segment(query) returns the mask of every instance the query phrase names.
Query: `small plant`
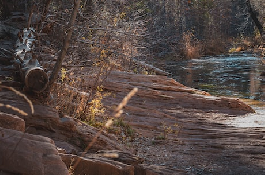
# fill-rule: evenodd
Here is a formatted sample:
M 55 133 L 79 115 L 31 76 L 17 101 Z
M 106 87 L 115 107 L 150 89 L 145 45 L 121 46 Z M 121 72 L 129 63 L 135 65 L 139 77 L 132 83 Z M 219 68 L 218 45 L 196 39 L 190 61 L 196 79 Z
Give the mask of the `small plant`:
M 171 127 L 172 126 L 167 126 L 164 122 L 163 124 L 164 134 L 164 138 L 167 139 L 169 134 L 173 133 L 173 131 Z
M 86 119 L 90 125 L 93 125 L 93 123 L 96 123 L 96 119 L 95 121 L 96 116 L 103 115 L 105 111 L 105 108 L 103 106 L 102 102 L 101 102 L 103 98 L 102 95 L 102 87 L 97 87 L 97 89 L 95 97 L 90 103 L 90 106 L 88 110 L 88 115 Z
M 87 123 L 92 126 L 99 128 L 103 126 L 104 120 L 103 122 L 102 117 L 97 120 L 96 118 L 99 116 L 103 116 L 105 112 L 105 109 L 102 103 L 102 99 L 106 96 L 110 95 L 110 93 L 103 93 L 103 86 L 97 86 L 92 88 L 82 89 L 79 87 L 84 87 L 85 80 L 81 77 L 75 78 L 70 78 L 73 73 L 66 71 L 63 67 L 61 70 L 61 76 L 60 80 L 62 80 L 61 83 L 56 83 L 51 92 L 53 98 L 47 102 L 53 106 L 62 114 L 66 114 Z
M 165 135 L 163 134 L 161 134 L 157 136 L 153 139 L 156 140 L 166 140 Z
M 116 134 L 120 134 L 124 133 L 126 138 L 127 136 L 131 141 L 134 137 L 135 131 L 133 129 L 129 124 L 125 122 L 123 118 L 116 118 L 113 122 L 114 129 L 113 127 L 109 128 L 109 132 L 113 132 L 113 131 L 115 132 L 116 130 Z M 118 127 L 119 129 L 116 128 Z
M 135 88 L 127 94 L 122 101 L 117 107 L 115 110 L 115 114 L 113 114 L 113 117 L 109 119 L 101 129 L 102 130 L 98 131 L 92 140 L 87 146 L 84 150 L 84 151 L 81 155 L 82 158 L 93 145 L 97 140 L 100 135 L 102 134 L 103 130 L 107 130 L 111 125 L 112 127 L 114 119 L 116 119 L 120 118 L 120 117 L 123 112 L 124 105 L 125 106 L 126 106 L 128 102 L 131 98 L 131 97 L 135 95 L 135 94 L 138 90 L 138 88 Z M 79 163 L 81 159 L 77 159 L 73 167 L 73 171 L 76 168 Z
M 69 175 L 74 175 L 73 162 L 74 164 L 74 158 L 71 158 L 71 162 L 68 170 L 69 171 Z
M 122 118 L 117 118 L 119 119 L 115 119 L 113 123 L 113 126 L 124 127 L 126 126 L 126 124 Z
M 165 121 L 164 123 L 163 121 L 162 124 L 163 132 L 159 135 L 154 138 L 156 140 L 164 140 L 168 139 L 168 135 L 171 134 L 173 134 L 178 135 L 180 127 L 179 128 L 178 124 L 175 124 L 171 126 L 166 125 Z
M 66 74 L 67 72 L 65 68 L 61 68 L 61 81 L 63 82 L 66 78 Z
M 232 53 L 236 52 L 237 48 L 233 47 L 231 48 L 230 48 L 228 52 L 231 53 Z

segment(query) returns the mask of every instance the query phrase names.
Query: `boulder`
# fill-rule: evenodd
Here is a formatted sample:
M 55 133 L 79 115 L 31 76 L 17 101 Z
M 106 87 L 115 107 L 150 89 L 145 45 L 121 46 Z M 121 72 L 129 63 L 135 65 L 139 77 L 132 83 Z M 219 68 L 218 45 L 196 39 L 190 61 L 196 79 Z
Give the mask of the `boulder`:
M 18 131 L 8 129 L 0 128 L 1 135 L 0 140 L 1 144 L 0 145 L 0 171 L 2 171 L 26 175 L 68 175 L 68 171 L 65 165 L 62 161 L 55 146 L 53 141 L 46 137 L 29 134 Z
M 63 128 L 62 129 L 62 130 L 73 131 L 71 132 L 76 131 L 76 126 L 77 124 L 72 117 L 66 116 L 65 116 L 61 118 L 60 119 L 59 127 Z
M 1 112 L 0 113 L 0 127 L 7 128 L 5 129 L 10 129 L 24 132 L 25 130 L 25 121 L 17 116 L 16 115 L 8 114 Z

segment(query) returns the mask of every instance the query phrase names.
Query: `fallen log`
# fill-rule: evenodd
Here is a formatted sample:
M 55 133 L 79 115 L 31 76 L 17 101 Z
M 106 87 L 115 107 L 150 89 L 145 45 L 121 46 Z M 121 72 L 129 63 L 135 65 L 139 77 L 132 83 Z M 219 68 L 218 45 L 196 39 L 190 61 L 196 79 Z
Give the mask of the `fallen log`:
M 19 69 L 21 77 L 25 84 L 25 88 L 30 91 L 36 92 L 38 93 L 43 91 L 47 88 L 48 82 L 48 76 L 44 70 L 43 69 L 39 62 L 34 56 L 32 53 L 32 48 L 33 50 L 35 42 L 35 38 L 34 34 L 35 32 L 33 28 L 25 28 L 24 30 L 19 32 L 18 35 L 18 39 L 16 45 L 16 49 L 15 53 L 16 61 L 19 65 Z

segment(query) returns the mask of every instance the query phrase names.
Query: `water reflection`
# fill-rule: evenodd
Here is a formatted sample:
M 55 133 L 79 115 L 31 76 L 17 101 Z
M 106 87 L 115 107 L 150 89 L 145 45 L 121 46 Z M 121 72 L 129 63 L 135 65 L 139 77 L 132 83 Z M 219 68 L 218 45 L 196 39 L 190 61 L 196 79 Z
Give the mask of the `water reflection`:
M 221 95 L 237 97 L 243 98 L 254 99 L 258 100 L 265 101 L 265 77 L 260 76 L 261 72 L 265 70 L 265 65 L 261 64 L 260 58 L 254 56 L 249 54 L 243 54 L 239 55 L 233 55 L 213 57 L 208 57 L 186 61 L 178 62 L 171 62 L 167 64 L 167 71 L 172 73 L 172 77 L 185 85 L 199 89 L 207 91 L 214 95 Z
M 192 87 L 193 85 L 193 73 L 192 69 L 193 65 L 192 67 L 192 62 L 188 62 L 187 65 L 187 73 L 186 77 L 187 81 L 187 86 Z

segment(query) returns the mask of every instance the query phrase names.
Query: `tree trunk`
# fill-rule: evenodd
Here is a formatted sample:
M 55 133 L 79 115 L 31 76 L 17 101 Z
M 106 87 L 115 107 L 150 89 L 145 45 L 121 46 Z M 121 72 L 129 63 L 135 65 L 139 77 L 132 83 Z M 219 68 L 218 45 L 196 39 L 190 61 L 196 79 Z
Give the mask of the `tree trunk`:
M 44 3 L 43 11 L 41 17 L 41 19 L 38 26 L 38 29 L 41 29 L 42 22 L 44 21 L 47 15 L 50 3 L 51 3 L 51 0 L 46 0 L 45 5 Z
M 261 23 L 258 18 L 258 13 L 253 9 L 251 5 L 250 0 L 246 0 L 246 4 L 248 9 L 248 11 L 250 15 L 250 16 L 254 22 L 259 31 L 260 35 L 263 37 L 264 33 L 262 24 Z
M 74 24 L 74 23 L 76 19 L 77 14 L 79 6 L 80 6 L 80 1 L 82 0 L 75 0 L 74 3 L 74 7 L 73 12 L 72 12 L 70 21 L 67 34 L 65 39 L 63 45 L 61 52 L 60 51 L 59 56 L 53 70 L 49 80 L 49 87 L 47 88 L 51 89 L 50 88 L 57 78 L 58 76 L 58 74 L 62 66 L 62 63 L 65 56 L 68 48 L 69 46 L 70 39 L 72 35 Z

